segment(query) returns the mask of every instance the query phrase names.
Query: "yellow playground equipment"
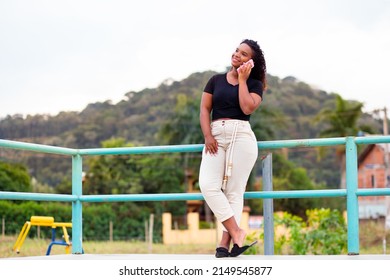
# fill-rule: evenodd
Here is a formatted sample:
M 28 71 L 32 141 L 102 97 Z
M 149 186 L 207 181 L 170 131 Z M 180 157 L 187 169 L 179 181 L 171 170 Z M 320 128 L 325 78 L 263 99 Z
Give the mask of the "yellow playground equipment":
M 46 226 L 52 228 L 52 238 L 47 250 L 46 255 L 50 255 L 51 249 L 53 245 L 60 245 L 65 246 L 65 250 L 66 254 L 70 253 L 71 242 L 67 231 L 67 227 L 71 228 L 73 223 L 55 222 L 53 217 L 45 216 L 31 216 L 31 219 L 25 223 L 12 249 L 18 254 L 22 245 L 32 225 L 33 226 Z M 56 240 L 56 227 L 61 227 L 63 231 L 63 240 Z

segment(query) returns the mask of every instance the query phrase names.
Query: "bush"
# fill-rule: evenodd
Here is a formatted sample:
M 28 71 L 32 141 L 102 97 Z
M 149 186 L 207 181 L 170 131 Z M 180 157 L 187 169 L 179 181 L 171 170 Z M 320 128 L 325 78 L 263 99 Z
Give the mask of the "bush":
M 285 212 L 281 215 L 276 213 L 274 216 L 274 222 L 275 228 L 283 228 L 283 234 L 275 234 L 274 248 L 275 254 L 279 255 L 281 254 L 304 255 L 310 254 L 315 255 L 339 255 L 347 252 L 347 227 L 343 215 L 337 210 L 323 209 L 306 210 L 307 220 L 305 221 L 300 217 Z M 253 254 L 257 254 L 256 250 L 252 249 L 249 253 Z M 260 233 L 260 238 L 264 238 L 264 233 Z M 253 239 L 253 236 L 248 238 Z

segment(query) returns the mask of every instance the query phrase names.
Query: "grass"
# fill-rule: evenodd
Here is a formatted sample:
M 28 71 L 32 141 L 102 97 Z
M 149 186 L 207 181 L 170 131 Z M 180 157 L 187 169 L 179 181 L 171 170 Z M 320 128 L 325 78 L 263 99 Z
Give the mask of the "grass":
M 160 243 L 154 244 L 150 247 L 148 243 L 137 241 L 112 241 L 114 242 L 104 241 L 100 242 L 96 241 L 83 241 L 83 248 L 86 254 L 215 254 L 215 244 L 199 244 L 177 245 L 165 245 Z M 383 224 L 383 220 L 371 220 L 369 221 L 361 221 L 359 230 L 360 232 L 360 254 L 390 254 L 390 230 L 385 232 Z M 45 255 L 51 239 L 26 238 L 18 254 L 12 250 L 18 236 L 4 236 L 0 238 L 0 258 L 36 256 L 41 256 Z M 52 246 L 51 255 L 65 254 L 65 246 L 57 245 Z M 259 242 L 258 254 L 263 254 L 263 243 Z M 384 252 L 383 241 L 386 233 L 386 245 L 387 249 Z
M 154 244 L 150 247 L 148 243 L 137 241 L 115 241 L 111 242 L 107 241 L 84 241 L 83 246 L 84 252 L 88 254 L 214 254 L 215 250 L 215 244 L 208 244 L 166 245 L 160 243 Z M 7 236 L 0 239 L 0 258 L 36 256 L 46 255 L 47 249 L 51 241 L 50 239 L 26 238 L 20 249 L 19 254 L 13 251 L 12 249 L 17 238 L 17 236 Z M 51 251 L 51 255 L 65 254 L 65 246 L 59 245 L 53 245 Z
M 384 223 L 384 218 L 376 220 L 372 220 L 360 221 L 360 227 L 359 225 L 360 234 L 360 238 L 359 240 L 360 244 L 360 248 L 361 254 L 390 254 L 390 230 L 385 230 Z M 386 248 L 384 248 L 384 240 Z

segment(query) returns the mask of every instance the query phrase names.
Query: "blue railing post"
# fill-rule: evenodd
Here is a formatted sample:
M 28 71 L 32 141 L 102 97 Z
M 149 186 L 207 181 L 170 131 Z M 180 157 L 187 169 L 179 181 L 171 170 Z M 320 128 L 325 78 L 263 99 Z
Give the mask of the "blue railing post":
M 357 146 L 355 142 L 354 137 L 346 137 L 346 149 L 345 153 L 346 157 L 346 178 L 347 200 L 347 216 L 348 238 L 348 255 L 359 255 L 359 222 L 358 199 L 357 193 L 358 185 L 358 173 L 357 150 Z
M 264 221 L 264 255 L 274 255 L 274 221 L 273 217 L 274 213 L 273 204 L 273 198 L 264 199 L 263 207 Z M 263 187 L 263 191 L 273 191 L 272 178 L 272 155 L 270 152 L 262 161 L 262 167 Z
M 73 156 L 72 157 L 72 194 L 78 197 L 77 201 L 72 202 L 72 254 L 82 254 L 83 251 L 82 246 L 82 204 L 80 198 L 82 195 L 82 157 L 78 154 Z

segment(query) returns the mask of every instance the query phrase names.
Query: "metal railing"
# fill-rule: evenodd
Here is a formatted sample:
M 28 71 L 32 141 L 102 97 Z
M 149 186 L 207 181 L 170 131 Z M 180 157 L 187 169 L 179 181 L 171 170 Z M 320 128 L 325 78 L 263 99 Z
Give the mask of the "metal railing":
M 169 153 L 201 152 L 204 144 L 135 147 L 115 148 L 75 149 L 5 140 L 0 140 L 0 148 L 21 150 L 70 156 L 72 157 L 72 195 L 60 194 L 32 193 L 18 192 L 6 192 L 0 191 L 0 200 L 27 200 L 72 202 L 72 254 L 82 254 L 82 203 L 89 202 L 161 201 L 198 200 L 203 200 L 203 196 L 199 193 L 141 194 L 95 195 L 82 195 L 82 160 L 84 156 L 109 155 Z M 290 198 L 346 197 L 347 213 L 347 237 L 348 255 L 359 255 L 359 225 L 358 196 L 390 196 L 390 188 L 370 189 L 358 189 L 358 165 L 357 144 L 369 144 L 390 143 L 390 136 L 367 136 L 365 137 L 347 137 L 268 141 L 258 141 L 258 149 L 263 150 L 271 150 L 285 148 L 330 146 L 345 145 L 346 167 L 346 189 L 272 191 L 272 187 L 264 191 L 257 191 L 245 192 L 244 199 L 263 199 L 269 202 L 273 199 Z M 264 232 L 265 240 L 265 253 L 272 254 L 272 248 L 268 246 L 273 238 L 273 224 L 266 221 L 270 219 L 270 206 L 264 214 L 265 226 Z M 268 174 L 263 174 L 263 183 L 272 184 L 272 173 L 269 164 L 262 168 Z

